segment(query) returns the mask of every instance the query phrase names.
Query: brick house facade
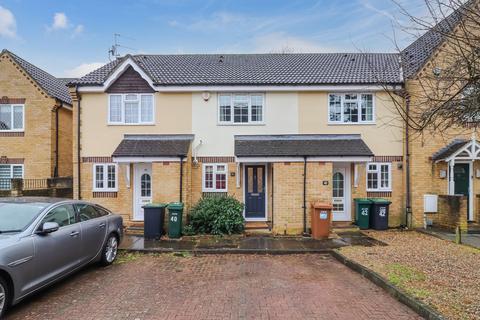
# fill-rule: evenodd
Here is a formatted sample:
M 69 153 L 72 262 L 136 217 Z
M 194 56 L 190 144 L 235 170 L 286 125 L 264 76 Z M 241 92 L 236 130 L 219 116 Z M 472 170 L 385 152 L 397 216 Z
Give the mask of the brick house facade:
M 56 78 L 12 53 L 4 49 L 0 54 L 0 178 L 4 183 L 4 187 L 8 188 L 10 178 L 43 179 L 58 176 L 72 176 L 72 139 L 72 113 L 71 100 L 65 80 Z

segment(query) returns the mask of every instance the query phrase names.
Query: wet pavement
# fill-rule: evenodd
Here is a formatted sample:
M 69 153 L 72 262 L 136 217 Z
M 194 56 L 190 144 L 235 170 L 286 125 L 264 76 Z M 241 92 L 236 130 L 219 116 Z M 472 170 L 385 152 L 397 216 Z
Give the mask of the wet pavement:
M 121 245 L 120 249 L 132 251 L 165 252 L 185 251 L 203 253 L 275 253 L 279 254 L 284 253 L 324 253 L 341 247 L 353 245 L 366 246 L 386 245 L 381 242 L 367 236 L 361 232 L 357 231 L 337 232 L 338 237 L 321 240 L 315 240 L 311 238 L 297 237 L 248 236 L 233 236 L 229 237 L 211 236 L 187 237 L 178 240 L 166 239 L 159 240 L 147 239 L 141 236 L 137 236 L 127 235 Z
M 418 231 L 427 234 L 446 240 L 449 240 L 455 242 L 456 237 L 455 233 L 447 230 L 434 228 L 430 228 L 428 229 L 418 229 Z M 480 249 L 480 234 L 476 233 L 462 233 L 461 240 L 462 238 L 462 244 L 468 245 L 475 248 Z

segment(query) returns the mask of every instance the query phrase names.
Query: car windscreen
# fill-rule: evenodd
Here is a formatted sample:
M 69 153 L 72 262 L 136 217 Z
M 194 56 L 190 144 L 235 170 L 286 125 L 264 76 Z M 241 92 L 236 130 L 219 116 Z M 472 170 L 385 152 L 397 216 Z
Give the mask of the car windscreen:
M 20 203 L 0 202 L 0 233 L 18 232 L 22 231 L 29 226 L 38 215 L 47 205 L 43 203 Z

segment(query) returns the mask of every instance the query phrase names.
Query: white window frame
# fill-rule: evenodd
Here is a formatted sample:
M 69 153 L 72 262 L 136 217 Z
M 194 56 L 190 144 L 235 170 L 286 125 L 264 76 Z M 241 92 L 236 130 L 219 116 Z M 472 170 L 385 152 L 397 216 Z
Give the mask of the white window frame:
M 228 192 L 228 164 L 226 163 L 205 163 L 202 167 L 202 191 L 205 192 Z M 205 177 L 206 167 L 213 167 L 212 188 L 207 188 L 206 185 Z M 225 189 L 217 189 L 216 186 L 216 175 L 219 173 L 225 173 Z M 218 166 L 223 166 L 225 167 L 225 171 L 218 171 Z
M 118 190 L 118 165 L 114 163 L 97 163 L 93 164 L 93 173 L 92 177 L 93 189 L 94 192 L 117 192 Z M 114 166 L 115 168 L 115 188 L 108 188 L 108 166 Z M 96 179 L 96 168 L 98 167 L 103 167 L 103 172 L 104 174 L 103 179 L 103 183 L 104 187 L 99 189 L 96 185 L 97 180 Z
M 0 106 L 10 106 L 11 108 L 10 116 L 11 120 L 12 127 L 13 127 L 14 119 L 14 113 L 13 111 L 14 107 L 21 107 L 22 109 L 22 128 L 13 129 L 0 129 L 0 132 L 24 132 L 25 128 L 25 105 L 23 104 L 0 104 Z
M 123 94 L 117 93 L 113 93 L 108 95 L 107 117 L 107 121 L 108 125 L 123 125 L 128 126 L 151 125 L 155 125 L 155 117 L 156 113 L 155 106 L 155 95 L 151 93 L 129 93 Z M 125 105 L 126 99 L 124 98 L 128 95 L 136 95 L 137 97 L 136 102 L 137 100 L 139 105 L 138 112 L 138 123 L 125 123 Z M 142 96 L 152 96 L 152 121 L 141 121 L 141 100 Z M 111 96 L 121 96 L 121 121 L 111 121 Z
M 22 169 L 22 175 L 21 179 L 24 179 L 24 165 L 22 164 L 0 164 L 2 166 L 10 166 L 10 176 L 7 178 L 5 179 L 11 178 L 9 179 L 13 179 L 13 167 L 21 167 Z
M 232 93 L 217 93 L 217 124 L 220 125 L 245 126 L 245 125 L 249 126 L 256 125 L 265 125 L 266 107 L 266 94 L 259 92 L 257 93 L 253 92 L 249 93 L 239 92 Z M 248 122 L 234 122 L 234 113 L 233 96 L 236 95 L 244 95 L 248 97 Z M 262 121 L 251 121 L 252 113 L 252 96 L 262 96 Z M 221 121 L 220 102 L 220 96 L 229 96 L 230 100 L 230 117 L 231 117 L 230 121 Z
M 367 192 L 391 192 L 392 190 L 392 183 L 393 179 L 392 174 L 392 163 L 384 162 L 370 162 L 366 164 L 366 186 Z M 389 178 L 388 183 L 388 187 L 381 187 L 381 166 L 382 166 L 387 164 L 388 168 L 388 172 Z M 376 171 L 378 180 L 377 184 L 378 188 L 369 188 L 368 185 L 368 173 L 372 173 Z M 376 170 L 369 170 L 369 165 L 375 165 L 377 166 Z
M 337 125 L 356 125 L 375 124 L 376 120 L 376 97 L 375 93 L 369 92 L 352 92 L 338 93 L 332 92 L 328 94 L 327 101 L 327 118 L 328 124 Z M 345 122 L 344 117 L 344 111 L 345 95 L 357 95 L 358 117 L 358 122 Z M 335 121 L 330 119 L 330 96 L 332 95 L 341 96 L 341 116 L 340 114 L 341 119 L 339 121 Z M 362 95 L 372 95 L 372 120 L 362 121 L 361 118 L 362 115 L 361 112 Z

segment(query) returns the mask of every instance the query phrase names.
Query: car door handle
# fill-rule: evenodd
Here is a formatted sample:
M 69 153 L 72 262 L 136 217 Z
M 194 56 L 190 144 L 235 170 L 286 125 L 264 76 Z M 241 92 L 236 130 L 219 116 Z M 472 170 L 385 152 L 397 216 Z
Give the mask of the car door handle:
M 106 224 L 107 223 L 100 223 L 99 226 L 99 228 L 105 228 Z
M 79 235 L 79 232 L 78 231 L 74 231 L 70 233 L 70 235 L 71 237 L 75 237 Z

